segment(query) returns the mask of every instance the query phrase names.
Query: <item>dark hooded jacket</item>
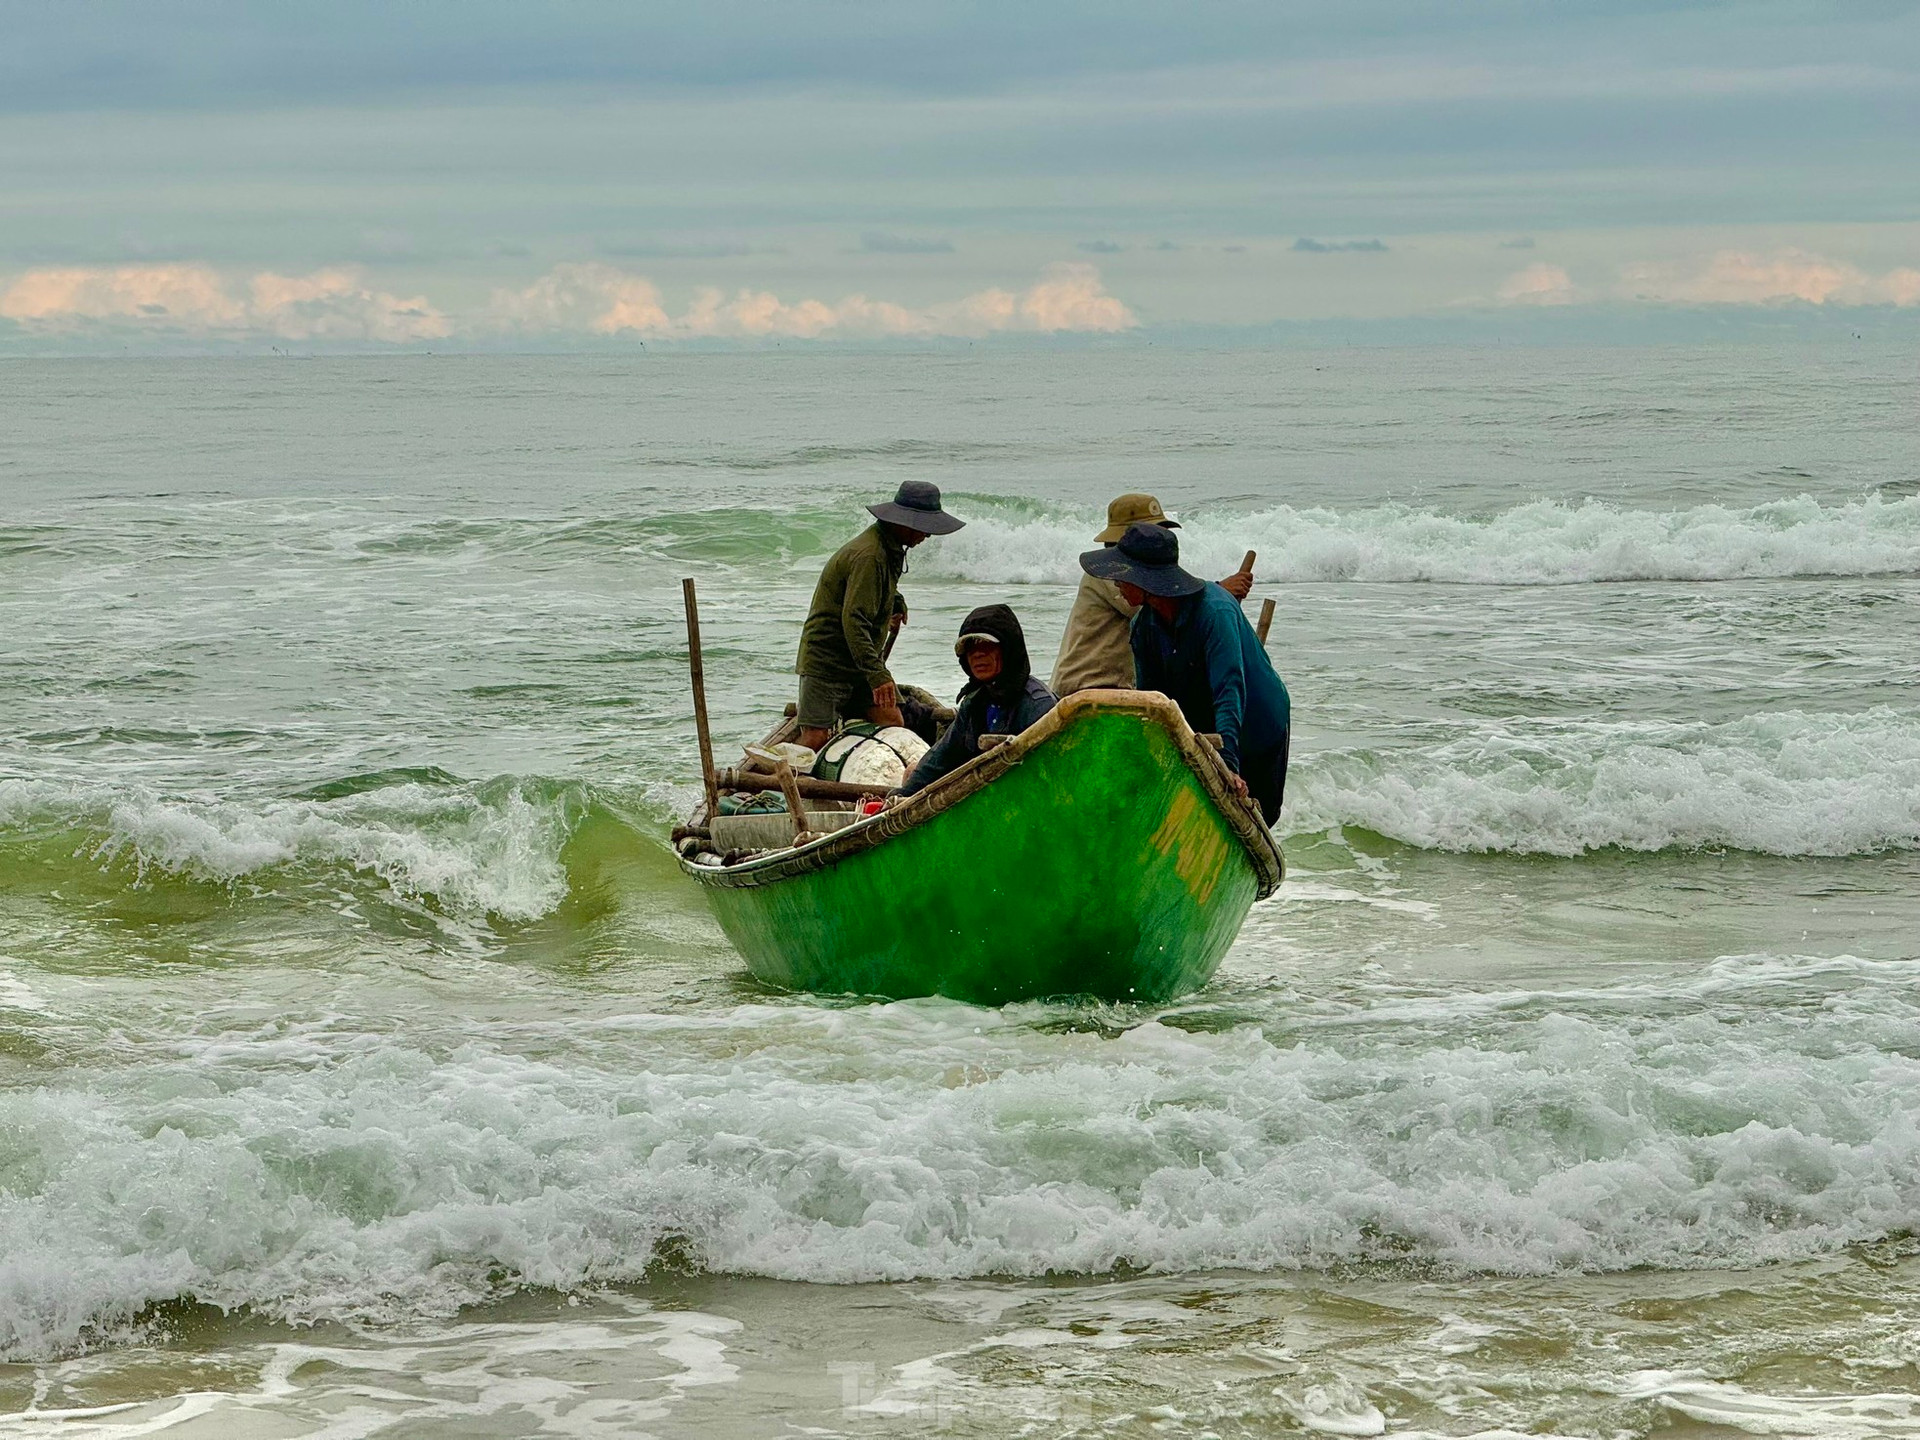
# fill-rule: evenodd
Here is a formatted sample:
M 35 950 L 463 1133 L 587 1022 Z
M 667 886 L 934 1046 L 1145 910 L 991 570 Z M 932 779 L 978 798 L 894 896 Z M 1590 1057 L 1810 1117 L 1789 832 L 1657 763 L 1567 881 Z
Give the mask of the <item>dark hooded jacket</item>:
M 960 627 L 960 634 L 988 634 L 999 640 L 1002 660 L 1000 673 L 990 682 L 980 682 L 970 676 L 959 694 L 955 717 L 937 743 L 931 748 L 902 787 L 902 794 L 914 794 L 979 754 L 979 738 L 985 734 L 1020 734 L 1052 709 L 1058 701 L 1051 691 L 1032 674 L 1023 631 L 1013 611 L 1005 605 L 988 605 L 972 611 Z M 965 658 L 960 656 L 961 669 L 966 672 Z
M 1250 779 L 1242 763 L 1287 752 L 1290 727 L 1290 696 L 1239 605 L 1220 585 L 1208 582 L 1198 594 L 1180 600 L 1172 626 L 1163 621 L 1151 605 L 1141 607 L 1131 623 L 1130 639 L 1138 689 L 1159 691 L 1176 701 L 1189 725 L 1197 732 L 1220 734 L 1222 758 L 1234 772 Z

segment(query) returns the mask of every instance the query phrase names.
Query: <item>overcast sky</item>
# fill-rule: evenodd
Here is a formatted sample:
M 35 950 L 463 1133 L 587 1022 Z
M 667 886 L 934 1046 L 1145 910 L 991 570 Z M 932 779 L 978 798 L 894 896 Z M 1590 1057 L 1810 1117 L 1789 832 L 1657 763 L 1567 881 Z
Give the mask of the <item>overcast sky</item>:
M 408 344 L 777 336 L 849 337 L 1114 332 L 1297 320 L 1690 307 L 1869 307 L 1920 318 L 1920 8 L 1906 3 L 1391 3 L 1387 0 L 1179 4 L 866 0 L 652 3 L 342 0 L 320 3 L 10 3 L 0 44 L 0 345 L 193 340 Z

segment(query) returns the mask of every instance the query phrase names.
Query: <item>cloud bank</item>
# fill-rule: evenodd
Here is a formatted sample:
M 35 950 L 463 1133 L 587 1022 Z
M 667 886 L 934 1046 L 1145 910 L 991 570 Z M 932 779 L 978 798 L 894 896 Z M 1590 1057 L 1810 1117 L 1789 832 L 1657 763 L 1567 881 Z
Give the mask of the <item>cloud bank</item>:
M 1563 305 L 1574 303 L 1577 297 L 1574 284 L 1568 272 L 1562 267 L 1541 263 L 1528 266 L 1508 278 L 1499 289 L 1498 299 L 1508 304 Z
M 700 289 L 685 308 L 674 314 L 652 280 L 605 263 L 561 264 L 523 289 L 495 289 L 484 309 L 464 315 L 437 307 L 422 296 L 406 298 L 369 288 L 353 270 L 332 268 L 297 277 L 263 271 L 248 278 L 229 277 L 204 264 L 47 268 L 28 271 L 0 284 L 0 316 L 32 335 L 62 337 L 140 336 L 204 340 L 403 344 L 446 339 L 481 341 L 520 336 L 548 338 L 629 336 L 645 339 L 844 339 L 982 337 L 998 333 L 1091 334 L 1126 332 L 1140 323 L 1124 302 L 1106 292 L 1096 268 L 1083 264 L 1056 264 L 1025 290 L 985 289 L 946 303 L 914 307 L 857 294 L 832 302 L 815 299 L 784 300 L 768 291 Z
M 1497 290 L 1497 301 L 1511 305 L 1567 305 L 1594 298 L 1672 306 L 1765 306 L 1798 303 L 1816 306 L 1890 306 L 1901 308 L 1920 305 L 1920 269 L 1899 267 L 1877 274 L 1803 250 L 1787 249 L 1767 255 L 1722 249 L 1706 259 L 1687 262 L 1649 262 L 1626 265 L 1610 292 L 1588 294 L 1559 266 L 1542 263 L 1530 265 L 1508 277 Z
M 1732 250 L 1719 251 L 1704 264 L 1690 267 L 1645 265 L 1627 268 L 1622 277 L 1622 295 L 1661 303 L 1700 304 L 1764 304 L 1798 301 L 1816 305 L 1860 305 L 1889 304 L 1902 307 L 1920 304 L 1920 269 L 1896 268 L 1876 277 L 1854 266 L 1793 248 L 1767 256 Z
M 367 287 L 353 268 L 330 268 L 297 277 L 262 271 L 245 280 L 230 279 L 202 263 L 33 269 L 0 288 L 0 316 L 31 333 L 68 335 L 107 330 L 202 338 L 272 338 L 301 341 L 405 343 L 444 338 L 452 332 L 448 318 L 423 297 L 404 298 Z
M 1135 328 L 1139 323 L 1129 307 L 1105 291 L 1097 269 L 1085 264 L 1056 264 L 1024 292 L 989 288 L 950 302 L 917 308 L 856 294 L 832 303 L 812 298 L 788 302 L 767 291 L 702 289 L 682 313 L 670 314 L 657 287 L 646 278 L 600 264 L 562 264 L 524 290 L 496 290 L 483 324 L 512 333 L 531 335 L 581 333 L 665 339 L 785 338 L 822 339 L 981 337 L 997 333 L 1115 333 Z

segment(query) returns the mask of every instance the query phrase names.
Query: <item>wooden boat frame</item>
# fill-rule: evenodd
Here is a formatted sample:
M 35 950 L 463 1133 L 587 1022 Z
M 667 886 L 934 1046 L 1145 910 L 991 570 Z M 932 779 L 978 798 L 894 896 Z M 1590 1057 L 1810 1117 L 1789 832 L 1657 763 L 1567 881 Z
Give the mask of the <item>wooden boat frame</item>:
M 1284 876 L 1284 862 L 1279 845 L 1252 800 L 1235 792 L 1219 754 L 1190 728 L 1176 704 L 1160 693 L 1117 689 L 1094 689 L 1073 693 L 1023 733 L 967 761 L 950 774 L 892 808 L 807 843 L 724 866 L 699 865 L 682 856 L 682 868 L 703 884 L 726 889 L 765 886 L 825 870 L 935 819 L 1012 770 L 1081 715 L 1090 711 L 1131 714 L 1163 728 L 1223 819 L 1241 843 L 1258 879 L 1257 899 L 1265 899 L 1277 889 Z M 768 736 L 769 743 L 787 738 L 796 728 L 789 719 Z

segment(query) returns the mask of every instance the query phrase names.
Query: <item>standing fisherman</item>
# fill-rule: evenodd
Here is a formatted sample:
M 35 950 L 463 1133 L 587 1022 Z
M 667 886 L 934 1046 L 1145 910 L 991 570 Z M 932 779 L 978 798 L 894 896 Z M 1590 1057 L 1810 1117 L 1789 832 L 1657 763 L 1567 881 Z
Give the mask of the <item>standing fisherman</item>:
M 1071 610 L 1051 677 L 1052 691 L 1061 696 L 1089 688 L 1130 688 L 1134 681 L 1128 629 L 1138 607 L 1128 602 L 1113 582 L 1087 573 L 1082 579 Z M 1132 492 L 1114 499 L 1107 509 L 1108 526 L 1094 538 L 1107 547 L 1116 544 L 1133 524 L 1156 525 L 1169 530 L 1179 528 L 1177 520 L 1166 514 L 1155 496 Z M 1242 570 L 1218 582 L 1238 602 L 1250 592 L 1252 575 Z
M 835 726 L 845 718 L 864 718 L 889 727 L 903 724 L 898 692 L 885 662 L 886 639 L 905 622 L 907 610 L 897 585 L 906 567 L 906 552 L 931 535 L 951 534 L 965 523 L 942 510 L 939 487 L 926 481 L 903 481 L 893 501 L 866 507 L 877 522 L 838 550 L 822 569 L 803 628 L 796 669 L 799 675 L 797 716 L 801 744 L 816 750 L 825 744 Z
M 1081 554 L 1080 565 L 1088 575 L 1114 581 L 1129 603 L 1139 608 L 1131 625 L 1130 640 L 1137 689 L 1159 691 L 1175 701 L 1195 732 L 1219 734 L 1221 756 L 1239 793 L 1252 795 L 1270 827 L 1278 817 L 1284 793 L 1290 737 L 1290 699 L 1263 646 L 1235 600 L 1221 585 L 1199 580 L 1180 567 L 1177 536 L 1157 524 L 1135 524 L 1116 545 Z

